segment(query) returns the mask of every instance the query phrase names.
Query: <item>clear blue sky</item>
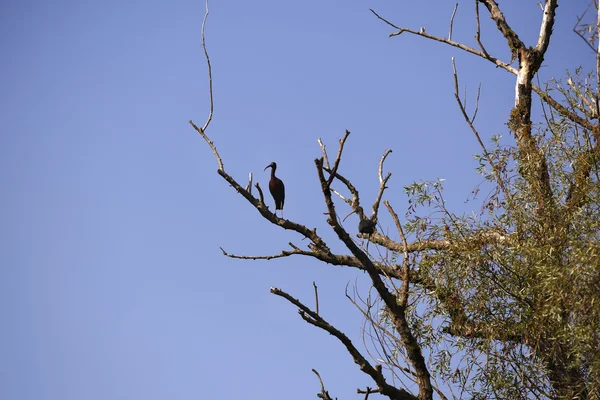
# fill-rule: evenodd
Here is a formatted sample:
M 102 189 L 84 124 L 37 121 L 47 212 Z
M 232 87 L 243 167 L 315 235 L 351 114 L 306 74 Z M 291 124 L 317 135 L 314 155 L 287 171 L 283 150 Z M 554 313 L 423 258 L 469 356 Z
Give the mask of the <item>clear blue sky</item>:
M 292 305 L 268 293 L 274 285 L 313 305 L 312 280 L 319 284 L 321 314 L 359 343 L 362 318 L 343 296 L 347 282 L 368 289 L 364 274 L 300 258 L 256 262 L 225 259 L 218 247 L 240 254 L 275 254 L 286 248 L 289 241 L 305 246 L 297 234 L 282 231 L 267 222 L 216 174 L 217 164 L 208 147 L 186 122 L 191 119 L 202 125 L 208 111 L 206 69 L 200 42 L 203 1 L 1 1 L 0 5 L 0 183 L 3 191 L 0 200 L 0 398 L 9 400 L 204 399 L 313 399 L 320 387 L 310 368 L 319 370 L 333 396 L 356 399 L 355 387 L 371 385 L 336 339 L 302 322 Z M 478 82 L 483 82 L 478 124 L 483 136 L 506 132 L 505 123 L 513 101 L 514 77 L 458 50 L 412 36 L 386 37 L 392 30 L 367 11 L 370 7 L 397 24 L 446 36 L 453 1 L 213 1 L 206 34 L 214 71 L 215 115 L 208 132 L 219 148 L 228 172 L 244 184 L 250 171 L 265 188 L 269 174 L 262 169 L 274 160 L 287 189 L 285 216 L 316 228 L 339 250 L 321 212 L 325 211 L 312 159 L 321 156 L 316 140 L 321 136 L 332 152 L 345 129 L 351 130 L 341 171 L 358 186 L 365 206 L 373 201 L 377 188 L 377 163 L 385 148 L 393 149 L 386 166 L 393 174 L 386 196 L 402 215 L 406 202 L 402 186 L 421 179 L 445 178 L 450 205 L 460 212 L 472 206 L 463 202 L 480 179 L 474 173 L 477 146 L 454 101 L 450 58 L 455 55 L 463 88 L 466 84 L 472 105 Z M 571 31 L 576 15 L 586 8 L 587 0 L 562 2 L 542 77 L 560 76 L 566 67 L 593 62 L 593 55 Z M 542 13 L 534 0 L 501 1 L 506 17 L 524 40 L 533 45 Z M 472 0 L 461 4 L 455 22 L 453 38 L 473 45 L 474 30 Z M 482 36 L 489 50 L 505 60 L 509 58 L 504 42 L 485 15 Z M 384 228 L 392 228 L 388 217 L 383 217 Z

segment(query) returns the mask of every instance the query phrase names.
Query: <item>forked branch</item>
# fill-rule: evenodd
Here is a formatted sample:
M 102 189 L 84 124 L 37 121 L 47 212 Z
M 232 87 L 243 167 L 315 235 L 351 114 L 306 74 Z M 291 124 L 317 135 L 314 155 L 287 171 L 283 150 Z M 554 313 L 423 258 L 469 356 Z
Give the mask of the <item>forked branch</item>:
M 343 333 L 330 324 L 315 312 L 310 309 L 301 302 L 280 289 L 273 287 L 269 290 L 274 294 L 284 298 L 294 305 L 299 308 L 298 312 L 305 321 L 310 324 L 326 331 L 339 340 L 346 348 L 355 362 L 363 372 L 370 376 L 377 385 L 380 393 L 387 396 L 391 399 L 398 400 L 417 400 L 418 398 L 403 389 L 399 389 L 387 383 L 380 366 L 372 366 L 354 345 L 350 339 Z

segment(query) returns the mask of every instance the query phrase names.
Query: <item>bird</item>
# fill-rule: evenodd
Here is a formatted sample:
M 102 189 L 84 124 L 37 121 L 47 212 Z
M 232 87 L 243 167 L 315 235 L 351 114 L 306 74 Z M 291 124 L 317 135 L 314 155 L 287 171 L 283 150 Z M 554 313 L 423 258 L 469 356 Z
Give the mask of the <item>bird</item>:
M 363 208 L 360 206 L 355 207 L 343 220 L 344 222 L 351 214 L 356 213 L 359 217 L 360 221 L 358 227 L 359 233 L 366 234 L 370 235 L 374 233 L 376 229 L 377 220 L 376 216 L 373 218 L 368 218 L 365 216 Z
M 275 172 L 278 165 L 274 162 L 271 162 L 264 170 L 265 172 L 267 168 L 271 167 L 271 175 L 269 183 L 269 190 L 275 202 L 275 210 L 281 210 L 283 219 L 283 210 L 285 198 L 285 187 L 283 183 L 280 179 L 275 176 Z
M 367 234 L 371 235 L 375 232 L 376 222 L 366 218 L 361 218 L 358 227 L 359 232 L 363 234 Z

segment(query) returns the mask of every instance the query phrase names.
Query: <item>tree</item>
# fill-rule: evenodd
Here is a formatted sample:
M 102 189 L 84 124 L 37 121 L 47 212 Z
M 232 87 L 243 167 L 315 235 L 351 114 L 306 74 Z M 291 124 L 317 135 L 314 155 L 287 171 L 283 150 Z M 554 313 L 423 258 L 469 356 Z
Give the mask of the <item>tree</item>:
M 541 5 L 543 15 L 536 44 L 526 44 L 512 28 L 495 0 L 476 0 L 475 4 L 477 49 L 452 40 L 452 27 L 458 4 L 451 17 L 448 38 L 397 26 L 371 10 L 381 21 L 396 30 L 390 36 L 412 34 L 449 45 L 483 59 L 516 77 L 515 101 L 507 123 L 514 140 L 493 136 L 487 146 L 476 128 L 477 104 L 471 116 L 459 94 L 458 73 L 453 61 L 455 95 L 459 109 L 480 146 L 478 171 L 483 177 L 487 196 L 481 196 L 481 209 L 470 215 L 457 214 L 445 206 L 442 180 L 416 183 L 404 187 L 411 203 L 403 223 L 390 203 L 383 199 L 391 173 L 384 175 L 384 162 L 390 151 L 386 151 L 379 163 L 379 191 L 368 218 L 361 204 L 358 189 L 344 176 L 339 164 L 350 132 L 346 131 L 332 164 L 324 144 L 319 140 L 323 156 L 314 161 L 326 208 L 327 221 L 349 254 L 335 254 L 315 229 L 278 216 L 267 206 L 260 184 L 242 186 L 226 172 L 221 157 L 206 132 L 212 118 L 212 74 L 202 27 L 202 40 L 208 65 L 211 101 L 209 116 L 203 128 L 189 121 L 212 149 L 219 167 L 218 173 L 270 223 L 298 233 L 310 242 L 304 249 L 291 244 L 291 249 L 272 256 L 239 256 L 222 251 L 228 257 L 247 259 L 310 256 L 325 263 L 356 268 L 367 272 L 376 296 L 348 298 L 363 311 L 383 363 L 374 365 L 349 338 L 319 315 L 316 285 L 317 308 L 313 310 L 281 289 L 271 288 L 271 292 L 297 306 L 302 320 L 333 335 L 343 344 L 361 370 L 371 377 L 376 387 L 358 391 L 367 397 L 374 392 L 392 399 L 425 399 L 454 397 L 524 399 L 535 398 L 588 399 L 600 397 L 600 174 L 600 49 L 599 45 L 600 9 L 594 2 L 598 22 L 586 25 L 584 13 L 573 30 L 596 52 L 597 69 L 585 75 L 580 67 L 567 75 L 566 85 L 560 80 L 552 80 L 542 87 L 534 82 L 550 45 L 559 1 L 547 0 Z M 389 250 L 389 256 L 377 257 L 350 235 L 338 210 L 345 204 L 362 218 L 377 222 L 382 200 L 396 227 L 400 242 L 380 233 L 357 235 L 361 239 Z M 502 61 L 487 51 L 480 38 L 480 3 L 503 36 L 513 58 L 508 62 Z M 531 106 L 538 98 L 542 104 L 542 120 L 536 123 Z M 332 399 L 321 380 L 320 399 Z M 409 382 L 417 383 L 418 393 L 408 389 Z M 347 189 L 348 195 L 333 187 L 334 183 Z

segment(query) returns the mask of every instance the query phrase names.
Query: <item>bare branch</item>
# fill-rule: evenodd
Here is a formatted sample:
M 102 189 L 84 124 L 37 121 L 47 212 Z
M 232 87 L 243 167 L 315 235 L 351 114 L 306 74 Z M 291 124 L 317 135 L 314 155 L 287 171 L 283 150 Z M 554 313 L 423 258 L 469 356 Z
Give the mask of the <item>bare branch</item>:
M 332 172 L 331 171 L 330 176 L 327 181 L 327 185 L 328 189 L 330 187 L 333 180 L 338 169 L 340 163 L 344 145 L 346 140 L 350 133 L 347 129 L 344 136 L 340 141 L 340 144 Z
M 472 245 L 477 244 L 482 246 L 488 244 L 502 244 L 504 243 L 508 245 L 517 240 L 517 234 L 503 234 L 493 231 L 476 232 L 472 235 L 464 238 L 465 243 L 469 243 Z M 413 242 L 407 244 L 406 250 L 410 253 L 415 252 L 419 252 L 431 250 L 445 250 L 455 246 L 460 246 L 465 244 L 444 239 L 442 240 L 421 240 Z M 403 252 L 404 248 L 403 244 L 392 240 L 386 236 L 377 233 L 373 233 L 370 237 L 371 242 L 375 243 L 395 252 Z
M 389 35 L 390 37 L 399 35 L 404 32 L 410 33 L 419 36 L 432 40 L 444 43 L 480 57 L 489 61 L 508 72 L 513 73 L 516 77 L 519 73 L 519 69 L 513 67 L 508 63 L 503 62 L 494 57 L 487 52 L 480 40 L 479 12 L 478 3 L 483 0 L 476 0 L 476 8 L 477 30 L 476 39 L 481 51 L 475 49 L 458 42 L 452 41 L 442 37 L 431 35 L 427 33 L 397 26 L 377 14 L 374 10 L 369 9 L 378 19 L 398 30 L 398 32 Z M 593 131 L 593 125 L 587 120 L 572 112 L 563 106 L 556 100 L 540 88 L 534 84 L 531 84 L 532 88 L 542 99 L 563 116 L 583 127 Z M 600 69 L 600 57 L 597 61 Z M 599 89 L 600 87 L 600 74 L 599 76 Z
M 390 34 L 389 37 L 397 36 L 405 32 L 424 37 L 428 39 L 433 40 L 447 44 L 451 46 L 459 48 L 467 52 L 481 57 L 493 63 L 497 66 L 507 71 L 517 75 L 518 70 L 507 63 L 501 61 L 485 52 L 477 50 L 473 48 L 457 42 L 442 37 L 429 34 L 423 31 L 417 31 L 407 28 L 401 28 L 393 24 L 377 14 L 374 10 L 370 9 L 371 12 L 379 19 L 398 30 L 398 32 Z
M 248 194 L 252 194 L 252 186 L 253 176 L 251 172 L 249 174 L 249 181 L 245 189 L 246 190 L 250 193 Z
M 379 393 L 379 390 L 377 389 L 373 389 L 369 387 L 367 387 L 366 390 L 357 389 L 357 393 L 360 394 L 378 393 Z M 367 399 L 365 396 L 365 400 Z
M 579 36 L 585 43 L 586 45 L 590 47 L 592 51 L 596 52 L 597 51 L 592 44 L 577 28 L 580 24 L 584 17 L 587 12 L 592 5 L 593 4 L 589 4 L 588 6 L 581 16 L 577 16 L 577 20 L 573 28 L 573 32 Z
M 219 170 L 224 171 L 224 168 L 223 163 L 219 154 L 214 144 L 208 137 L 205 133 L 203 129 L 195 125 L 191 119 L 189 122 L 193 127 L 204 139 L 210 147 L 213 152 L 215 156 L 219 166 Z
M 263 217 L 273 223 L 285 229 L 292 230 L 302 235 L 313 242 L 315 246 L 325 253 L 329 253 L 330 251 L 323 239 L 316 233 L 316 229 L 310 230 L 305 226 L 286 219 L 280 218 L 269 210 L 264 201 L 260 201 L 254 197 L 247 191 L 234 179 L 223 170 L 221 168 L 216 172 L 223 177 L 231 186 L 256 208 Z
M 273 287 L 269 291 L 276 295 L 284 298 L 299 308 L 299 313 L 302 318 L 310 324 L 326 331 L 338 339 L 345 347 L 361 370 L 370 376 L 378 386 L 380 393 L 387 396 L 391 399 L 400 400 L 417 400 L 417 397 L 402 389 L 399 389 L 387 383 L 380 368 L 373 367 L 358 350 L 347 336 L 330 324 L 316 313 L 294 298 L 287 293 L 277 288 Z
M 322 380 L 320 374 L 314 369 L 312 369 L 312 372 L 316 374 L 319 380 L 321 387 L 321 393 L 316 396 L 320 398 L 323 400 L 333 400 L 329 394 L 328 391 L 326 391 Z
M 260 204 L 263 204 L 261 205 L 265 206 L 264 197 L 262 190 L 258 182 L 257 183 L 256 181 L 255 186 L 259 194 Z
M 518 36 L 510 27 L 506 21 L 503 14 L 499 8 L 497 3 L 493 0 L 477 0 L 484 4 L 490 13 L 491 18 L 496 22 L 496 25 L 507 41 L 512 54 L 511 64 L 517 57 L 520 49 L 525 47 L 524 43 L 520 40 Z
M 499 167 L 494 163 L 481 138 L 473 123 L 477 110 L 474 114 L 472 119 L 469 118 L 465 108 L 459 96 L 459 90 L 458 77 L 454 57 L 452 57 L 453 77 L 454 75 L 455 98 L 458 104 L 464 118 L 474 134 L 483 152 L 495 175 L 496 181 L 503 192 L 507 202 L 511 203 L 511 196 L 503 181 Z M 479 96 L 479 90 L 478 93 L 476 111 L 478 106 Z
M 266 255 L 252 255 L 250 256 L 238 255 L 226 252 L 223 248 L 220 248 L 224 255 L 230 258 L 236 259 L 255 260 L 269 260 L 297 255 L 312 257 L 331 265 L 354 268 L 364 271 L 367 270 L 357 258 L 349 255 L 335 254 L 328 252 L 322 250 L 316 246 L 310 244 L 311 250 L 304 250 L 296 246 L 290 242 L 289 244 L 292 250 L 283 250 L 280 254 Z M 386 277 L 401 279 L 402 277 L 399 270 L 383 263 L 375 263 L 374 266 L 379 274 Z
M 321 138 L 318 138 L 318 142 L 322 152 L 324 160 L 325 160 L 325 165 L 329 170 L 330 166 L 326 149 L 326 145 L 322 142 Z
M 282 251 L 280 254 L 264 256 L 241 256 L 226 252 L 221 246 L 220 249 L 224 255 L 230 258 L 236 259 L 253 260 L 268 260 L 286 257 L 297 254 L 304 255 L 313 256 L 313 252 L 302 250 L 291 243 L 289 243 L 293 250 L 289 251 Z
M 456 3 L 451 17 L 450 24 L 448 39 L 449 40 L 451 41 L 452 39 L 453 25 L 454 19 L 459 3 Z
M 340 174 L 336 172 L 334 176 L 345 185 L 351 193 L 353 197 L 351 204 L 352 207 L 355 208 L 359 206 L 359 195 L 357 189 L 352 185 L 350 181 Z M 324 167 L 324 170 L 330 174 L 333 172 L 328 168 Z
M 319 312 L 319 305 L 318 290 L 317 286 L 314 280 L 313 283 L 313 284 L 315 296 L 315 307 L 316 313 L 318 316 Z
M 385 199 L 384 203 L 389 212 L 393 219 L 396 225 L 397 229 L 402 241 L 403 251 L 402 273 L 403 279 L 402 286 L 400 296 L 400 301 L 402 306 L 406 307 L 408 303 L 410 276 L 409 277 L 410 272 L 408 248 L 408 244 L 405 236 L 398 216 L 393 209 L 389 202 Z
M 392 151 L 391 149 L 387 149 L 380 160 L 378 171 L 379 180 L 380 184 L 379 190 L 373 205 L 372 210 L 371 220 L 377 222 L 377 215 L 379 207 L 384 191 L 387 187 L 386 185 L 391 176 L 390 172 L 383 178 L 383 166 L 384 162 L 387 157 Z
M 383 164 L 388 155 L 393 151 L 390 149 L 386 149 L 386 150 L 380 160 L 378 172 L 379 179 L 380 185 L 383 184 L 384 180 L 383 175 Z
M 475 4 L 476 26 L 476 33 L 475 38 L 481 50 L 485 57 L 483 58 L 487 58 L 490 57 L 482 43 L 480 39 L 481 28 L 480 27 L 479 6 L 479 1 L 475 0 Z
M 205 56 L 207 63 L 208 74 L 209 82 L 209 95 L 210 103 L 209 114 L 205 123 L 202 129 L 202 132 L 205 132 L 212 119 L 214 106 L 213 97 L 213 90 L 212 69 L 209 56 L 207 51 L 205 37 L 205 27 L 206 23 L 209 13 L 209 0 L 206 0 L 205 7 L 205 13 L 204 18 L 202 24 L 201 31 L 202 45 Z
M 546 0 L 544 9 L 543 13 L 543 17 L 540 29 L 540 32 L 536 46 L 536 50 L 539 54 L 543 56 L 546 52 L 549 44 L 555 20 L 555 10 L 558 5 L 558 0 Z
M 433 392 L 430 374 L 421 351 L 421 347 L 412 333 L 406 317 L 406 308 L 396 302 L 396 296 L 389 291 L 369 257 L 353 242 L 349 235 L 339 223 L 335 209 L 327 183 L 323 174 L 323 158 L 315 160 L 318 174 L 321 187 L 329 213 L 328 223 L 334 230 L 339 238 L 351 252 L 362 263 L 370 277 L 374 287 L 389 310 L 391 319 L 394 326 L 400 335 L 404 348 L 407 352 L 408 358 L 416 372 L 419 389 L 419 398 L 424 399 L 431 399 Z

